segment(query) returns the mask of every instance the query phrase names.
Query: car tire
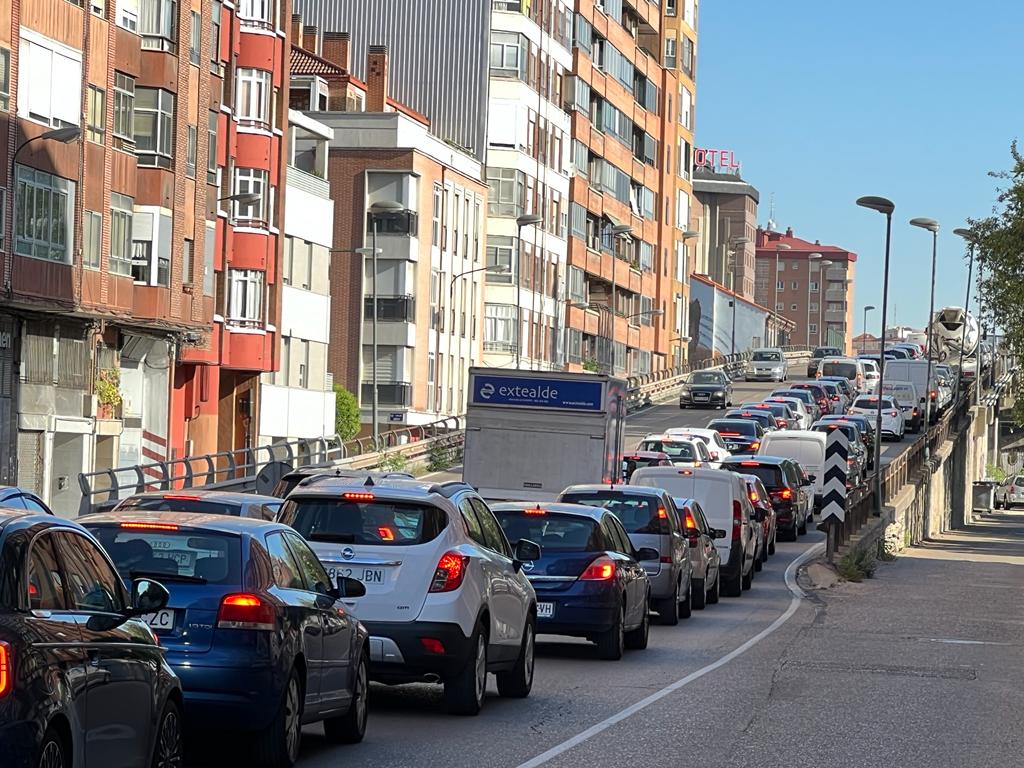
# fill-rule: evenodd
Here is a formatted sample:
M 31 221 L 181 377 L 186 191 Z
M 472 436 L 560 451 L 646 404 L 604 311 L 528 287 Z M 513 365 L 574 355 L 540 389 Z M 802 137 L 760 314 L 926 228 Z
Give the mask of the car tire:
M 164 766 L 181 766 L 184 762 L 184 746 L 182 712 L 179 705 L 174 700 L 168 700 L 165 705 L 159 721 L 151 764 L 153 768 L 164 768 Z
M 353 696 L 348 711 L 340 717 L 331 718 L 323 720 L 323 728 L 326 740 L 331 743 L 340 744 L 353 744 L 362 742 L 365 735 L 368 718 L 369 668 L 368 649 L 365 649 L 360 655 L 354 683 Z
M 654 607 L 659 615 L 659 623 L 666 626 L 676 626 L 679 622 L 679 585 L 677 580 L 673 596 L 658 600 Z
M 58 731 L 51 726 L 45 732 L 39 748 L 35 764 L 36 768 L 71 768 L 71 757 L 68 748 Z
M 650 611 L 647 609 L 645 600 L 645 609 L 642 616 L 641 624 L 635 629 L 625 633 L 624 638 L 624 647 L 631 650 L 645 650 L 648 646 L 650 627 Z
M 444 695 L 447 711 L 451 714 L 466 716 L 476 716 L 482 708 L 486 692 L 487 664 L 487 651 L 488 637 L 483 627 L 478 625 L 471 639 L 470 646 L 472 653 L 461 670 L 444 680 Z
M 761 551 L 755 553 L 754 562 L 753 561 L 752 571 L 756 572 L 760 572 L 763 568 L 764 556 L 763 558 L 764 546 Z
M 699 610 L 703 610 L 706 606 L 708 602 L 708 592 L 707 594 L 705 579 L 693 579 L 691 583 L 691 608 Z
M 742 593 L 742 585 L 743 579 L 739 573 L 734 577 L 727 578 L 721 588 L 721 592 L 724 596 L 731 597 L 740 597 Z
M 707 592 L 706 601 L 709 604 L 717 604 L 720 599 L 720 582 L 721 578 L 720 569 L 716 574 L 716 578 L 711 589 Z
M 506 698 L 524 698 L 528 697 L 532 689 L 534 674 L 536 629 L 534 620 L 531 615 L 525 625 L 521 650 L 514 667 L 510 670 L 498 673 L 496 678 L 499 695 Z
M 808 519 L 804 518 L 799 525 L 797 532 L 800 535 L 806 535 L 808 531 L 807 524 L 807 520 Z
M 767 541 L 762 548 L 760 561 L 762 566 L 768 562 L 768 558 L 771 550 L 770 549 L 771 543 Z
M 692 578 L 688 581 L 686 595 L 685 599 L 678 603 L 678 614 L 681 619 L 688 619 L 692 616 L 693 602 L 693 581 Z
M 755 568 L 753 564 L 746 574 L 741 579 L 741 591 L 746 591 L 751 589 L 754 580 Z
M 767 551 L 769 556 L 773 556 L 776 551 L 776 546 L 778 535 L 778 530 L 777 527 L 770 543 Z
M 284 690 L 278 710 L 269 727 L 254 735 L 253 756 L 257 764 L 271 768 L 289 768 L 297 762 L 301 740 L 301 724 L 304 699 L 302 682 L 297 669 L 292 669 Z
M 620 607 L 616 620 L 612 627 L 597 636 L 596 643 L 598 650 L 598 657 L 604 660 L 615 661 L 622 659 L 625 647 L 624 614 L 624 607 Z

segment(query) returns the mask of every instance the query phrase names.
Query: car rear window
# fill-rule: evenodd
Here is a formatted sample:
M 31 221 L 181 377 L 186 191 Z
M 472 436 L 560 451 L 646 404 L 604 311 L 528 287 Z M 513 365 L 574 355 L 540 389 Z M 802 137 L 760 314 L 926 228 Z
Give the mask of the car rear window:
M 608 549 L 599 524 L 594 520 L 580 516 L 549 512 L 542 509 L 507 511 L 494 510 L 494 513 L 513 547 L 519 540 L 527 539 L 541 545 L 544 554 L 555 553 L 599 551 Z
M 716 430 L 724 436 L 728 436 L 728 433 L 736 433 L 746 436 L 756 436 L 757 432 L 756 426 L 756 422 L 738 419 L 731 419 L 729 420 L 715 420 L 709 423 L 708 428 Z
M 856 363 L 827 362 L 822 364 L 822 374 L 832 376 L 841 376 L 849 380 L 856 379 L 858 372 Z
M 241 504 L 206 500 L 201 497 L 182 495 L 168 495 L 161 497 L 142 497 L 126 499 L 122 504 L 117 507 L 117 511 L 131 510 L 136 511 L 168 511 L 239 516 L 241 511 Z
M 89 526 L 91 532 L 110 555 L 120 575 L 125 579 L 147 576 L 173 581 L 176 577 L 183 581 L 199 580 L 203 583 L 230 585 L 241 585 L 241 541 L 238 536 L 198 530 L 165 530 L 166 523 L 158 523 L 147 529 L 147 524 L 127 521 L 119 526 Z
M 782 357 L 780 353 L 769 351 L 755 351 L 752 355 L 752 360 L 754 361 L 769 362 L 767 361 L 774 362 L 781 361 Z
M 637 494 L 625 494 L 612 491 L 565 493 L 559 500 L 565 503 L 571 503 L 603 508 L 607 509 L 619 519 L 627 533 L 646 534 L 668 534 L 670 531 L 666 512 L 657 497 Z
M 642 444 L 642 450 L 657 451 L 665 453 L 671 460 L 686 461 L 694 461 L 698 459 L 694 450 L 692 443 L 684 441 L 677 442 L 669 440 L 645 440 Z M 642 465 L 646 466 L 650 464 L 650 459 L 647 464 Z M 642 466 L 638 462 L 637 466 Z
M 759 464 L 755 462 L 727 462 L 722 464 L 722 468 L 741 474 L 757 476 L 768 489 L 784 486 L 784 478 L 780 466 Z
M 821 432 L 827 434 L 832 431 L 839 430 L 843 432 L 851 442 L 859 439 L 858 433 L 855 427 L 850 425 L 836 424 L 827 424 L 819 424 L 812 426 L 812 431 Z
M 444 511 L 431 505 L 360 498 L 365 494 L 353 493 L 351 498 L 324 496 L 289 498 L 282 507 L 278 521 L 290 526 L 308 540 L 360 545 L 403 546 L 422 544 L 434 540 L 447 525 L 447 516 Z
M 896 407 L 890 397 L 881 398 L 881 405 L 879 405 L 879 398 L 871 396 L 868 397 L 860 397 L 854 402 L 854 407 L 865 409 L 875 410 L 880 407 L 883 409 L 893 409 Z
M 797 399 L 806 404 L 814 404 L 816 399 L 812 393 L 806 390 L 788 390 L 784 393 L 780 393 L 780 396 L 787 397 L 791 397 Z
M 744 410 L 730 411 L 725 415 L 729 418 L 733 418 L 741 420 L 747 420 L 759 422 L 762 426 L 773 425 L 775 423 L 773 415 L 766 412 L 750 411 Z

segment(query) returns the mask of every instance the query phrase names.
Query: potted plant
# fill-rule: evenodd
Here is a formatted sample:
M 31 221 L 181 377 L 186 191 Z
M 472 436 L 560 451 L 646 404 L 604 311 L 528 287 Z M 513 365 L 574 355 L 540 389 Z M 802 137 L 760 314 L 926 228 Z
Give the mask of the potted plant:
M 119 387 L 120 383 L 120 374 L 119 369 L 102 369 L 95 384 L 95 392 L 99 407 L 98 417 L 104 419 L 113 418 L 115 411 L 122 403 L 123 398 Z

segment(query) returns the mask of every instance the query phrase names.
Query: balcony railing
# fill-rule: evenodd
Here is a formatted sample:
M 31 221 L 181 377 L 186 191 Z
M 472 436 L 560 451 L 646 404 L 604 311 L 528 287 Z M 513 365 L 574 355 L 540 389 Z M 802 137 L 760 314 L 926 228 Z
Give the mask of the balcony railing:
M 328 181 L 306 171 L 291 165 L 288 165 L 286 180 L 287 186 L 292 186 L 308 193 L 326 200 L 330 200 L 330 186 Z
M 415 318 L 415 299 L 411 296 L 377 296 L 377 321 L 382 322 L 413 322 Z M 373 320 L 373 297 L 364 297 L 364 320 Z
M 367 214 L 367 232 L 372 233 L 376 224 L 378 234 L 387 235 L 416 235 L 418 231 L 418 215 L 415 211 L 405 210 L 392 213 L 375 214 L 371 212 Z
M 377 386 L 378 400 L 379 405 L 386 406 L 409 406 L 411 402 L 412 385 L 408 383 L 388 382 L 378 382 Z M 373 383 L 364 381 L 361 385 L 361 403 L 363 407 L 369 407 L 373 398 Z

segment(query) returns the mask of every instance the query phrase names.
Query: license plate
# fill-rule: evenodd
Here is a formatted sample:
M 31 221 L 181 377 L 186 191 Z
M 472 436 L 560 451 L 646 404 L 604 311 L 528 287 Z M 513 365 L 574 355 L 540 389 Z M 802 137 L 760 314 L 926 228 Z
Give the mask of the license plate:
M 164 609 L 155 613 L 142 615 L 141 617 L 153 630 L 168 630 L 173 629 L 175 621 L 175 611 L 168 609 Z
M 381 568 L 359 567 L 359 566 L 354 567 L 333 568 L 328 570 L 328 575 L 335 580 L 339 580 L 343 578 L 353 578 L 358 580 L 367 585 L 383 585 L 385 582 L 385 570 Z
M 708 400 L 710 397 L 710 395 L 706 393 L 698 393 L 694 396 L 696 400 Z
M 542 602 L 537 604 L 537 614 L 538 618 L 552 618 L 554 611 L 554 604 Z

